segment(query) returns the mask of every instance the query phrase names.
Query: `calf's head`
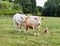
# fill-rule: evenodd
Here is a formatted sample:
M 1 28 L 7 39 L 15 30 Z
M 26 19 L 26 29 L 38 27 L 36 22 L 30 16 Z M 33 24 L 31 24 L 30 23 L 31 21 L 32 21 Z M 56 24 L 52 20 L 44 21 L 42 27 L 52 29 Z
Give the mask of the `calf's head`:
M 34 18 L 35 20 L 35 24 L 37 25 L 41 25 L 41 21 L 44 19 L 40 17 L 36 17 Z

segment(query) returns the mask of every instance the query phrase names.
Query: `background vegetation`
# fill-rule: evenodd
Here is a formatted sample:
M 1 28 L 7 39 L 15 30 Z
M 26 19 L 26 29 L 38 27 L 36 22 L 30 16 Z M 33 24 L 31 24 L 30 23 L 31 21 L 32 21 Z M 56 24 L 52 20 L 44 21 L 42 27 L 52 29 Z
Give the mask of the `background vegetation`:
M 60 0 L 47 0 L 47 3 L 46 1 L 43 7 L 39 6 L 36 6 L 36 0 L 1 0 L 0 3 L 0 15 L 9 15 L 7 14 L 11 15 L 17 13 L 17 12 L 27 14 L 33 14 L 38 16 L 42 15 L 43 16 L 60 16 Z
M 22 12 L 22 8 L 19 4 L 15 4 L 11 2 L 7 1 L 1 1 L 0 4 L 0 15 L 11 15 L 16 13 L 17 12 L 23 13 Z
M 36 1 L 34 0 L 4 0 L 0 1 L 0 15 L 3 15 L 1 14 L 5 15 L 9 15 L 17 13 L 17 12 L 22 13 L 28 14 L 32 14 L 36 15 L 37 14 Z
M 47 16 L 60 16 L 60 0 L 47 0 L 47 1 L 44 6 L 42 10 L 42 15 Z

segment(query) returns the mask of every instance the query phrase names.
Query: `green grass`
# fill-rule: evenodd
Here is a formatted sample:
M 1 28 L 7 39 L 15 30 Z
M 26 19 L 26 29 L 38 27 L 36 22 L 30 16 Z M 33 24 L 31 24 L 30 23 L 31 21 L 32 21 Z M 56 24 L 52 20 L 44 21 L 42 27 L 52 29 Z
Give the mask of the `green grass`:
M 0 46 L 60 46 L 60 18 L 58 17 L 44 17 L 44 20 L 42 22 L 41 28 L 39 32 L 41 34 L 38 36 L 34 36 L 32 33 L 31 35 L 29 30 L 26 34 L 22 31 L 23 32 L 15 31 L 14 30 L 12 17 L 0 17 Z M 47 34 L 43 33 L 43 31 L 46 26 L 48 26 L 49 32 L 51 33 Z

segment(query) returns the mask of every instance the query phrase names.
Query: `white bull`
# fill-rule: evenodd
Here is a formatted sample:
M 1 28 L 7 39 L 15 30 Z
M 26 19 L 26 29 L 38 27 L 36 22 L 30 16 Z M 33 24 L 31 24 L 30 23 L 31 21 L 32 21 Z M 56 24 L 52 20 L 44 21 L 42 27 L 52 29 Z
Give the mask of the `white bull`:
M 13 19 L 15 30 L 19 30 L 19 27 L 21 29 L 21 26 L 24 26 L 24 23 L 26 15 L 17 13 L 17 15 L 16 13 L 13 17 Z M 20 30 L 20 31 L 21 31 L 22 30 Z

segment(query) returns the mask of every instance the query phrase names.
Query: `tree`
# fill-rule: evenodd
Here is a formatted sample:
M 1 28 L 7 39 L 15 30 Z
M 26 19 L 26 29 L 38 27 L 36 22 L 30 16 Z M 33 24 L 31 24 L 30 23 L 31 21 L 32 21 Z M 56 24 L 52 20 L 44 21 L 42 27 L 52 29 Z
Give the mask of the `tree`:
M 41 6 L 37 6 L 37 9 L 40 13 L 42 11 L 42 7 Z
M 31 11 L 31 1 L 29 0 L 23 0 L 22 5 L 22 9 L 24 13 L 30 13 Z
M 37 15 L 37 11 L 36 4 L 36 0 L 8 0 L 6 1 L 13 2 L 16 4 L 20 4 L 20 7 L 22 4 L 22 9 L 23 13 L 31 13 L 29 14 Z M 16 7 L 17 5 L 12 6 L 16 9 L 18 9 L 18 7 Z M 4 0 L 4 1 L 5 1 L 6 0 Z
M 37 15 L 40 16 L 42 11 L 42 7 L 41 6 L 37 6 Z
M 37 9 L 36 4 L 36 0 L 31 0 L 32 6 L 32 14 L 37 15 Z
M 22 7 L 24 13 L 31 13 L 35 15 L 36 15 L 37 11 L 36 13 L 36 1 L 34 0 L 23 0 Z
M 60 0 L 48 0 L 45 4 L 42 10 L 42 15 L 43 15 L 47 16 L 45 15 L 50 16 L 59 16 L 56 14 L 60 14 L 59 12 L 60 10 L 60 4 L 59 6 Z
M 60 16 L 60 2 L 57 6 L 56 11 L 57 16 Z

